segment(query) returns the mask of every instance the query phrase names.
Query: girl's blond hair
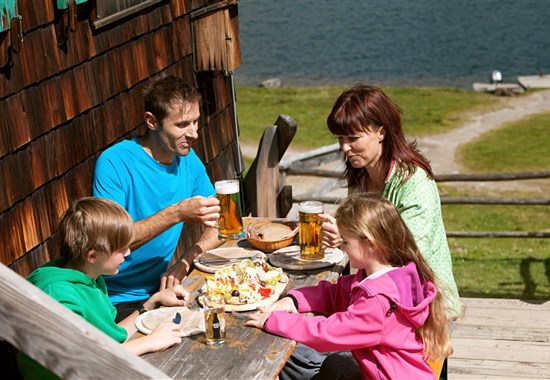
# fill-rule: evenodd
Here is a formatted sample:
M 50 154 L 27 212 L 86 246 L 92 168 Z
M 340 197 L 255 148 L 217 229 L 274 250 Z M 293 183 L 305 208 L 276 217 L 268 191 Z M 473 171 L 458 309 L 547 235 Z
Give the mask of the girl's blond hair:
M 357 192 L 352 194 L 341 204 L 336 213 L 336 219 L 338 227 L 360 238 L 367 239 L 378 249 L 374 250 L 381 255 L 377 259 L 386 264 L 396 267 L 404 266 L 413 261 L 416 265 L 420 278 L 423 283 L 430 281 L 436 284 L 438 290 L 436 296 L 430 305 L 429 315 L 424 325 L 417 330 L 418 336 L 423 340 L 425 357 L 434 360 L 438 360 L 448 356 L 452 353 L 448 332 L 449 322 L 446 317 L 444 297 L 442 289 L 434 273 L 421 254 L 411 233 L 393 204 L 379 195 L 372 193 Z
M 67 209 L 62 218 L 59 229 L 58 236 L 61 255 L 69 261 L 76 262 L 81 262 L 85 260 L 88 252 L 92 250 L 99 254 L 109 254 L 128 247 L 133 239 L 134 233 L 133 220 L 124 208 L 112 201 L 100 198 L 88 197 L 76 201 Z

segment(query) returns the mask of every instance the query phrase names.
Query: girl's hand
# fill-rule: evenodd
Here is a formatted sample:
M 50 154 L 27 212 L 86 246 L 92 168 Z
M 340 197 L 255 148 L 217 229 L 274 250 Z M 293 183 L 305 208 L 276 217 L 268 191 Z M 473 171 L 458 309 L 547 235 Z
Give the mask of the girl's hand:
M 279 311 L 285 311 L 291 313 L 298 313 L 298 311 L 295 306 L 293 300 L 289 297 L 283 297 L 268 307 L 263 309 L 270 311 L 268 312 Z
M 323 212 L 320 216 L 324 221 L 321 226 L 322 240 L 323 244 L 328 247 L 335 248 L 340 246 L 343 241 L 339 233 L 338 227 L 335 218 L 331 215 Z
M 272 311 L 261 307 L 259 307 L 257 312 L 249 315 L 247 319 L 244 323 L 245 326 L 252 327 L 256 327 L 260 329 L 263 329 L 266 321 L 269 317 L 271 315 Z

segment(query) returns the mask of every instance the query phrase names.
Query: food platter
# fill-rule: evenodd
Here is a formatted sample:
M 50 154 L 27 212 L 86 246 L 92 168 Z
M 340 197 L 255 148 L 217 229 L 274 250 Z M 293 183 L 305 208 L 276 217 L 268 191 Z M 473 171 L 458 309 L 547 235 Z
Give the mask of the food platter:
M 268 297 L 254 303 L 241 304 L 237 305 L 229 304 L 225 304 L 225 312 L 235 312 L 250 311 L 255 310 L 259 307 L 267 307 L 277 301 L 282 293 L 286 287 L 287 283 L 278 283 L 273 293 Z M 205 299 L 205 295 L 201 295 L 198 299 L 198 302 L 202 305 L 204 305 Z
M 286 248 L 273 252 L 268 259 L 273 266 L 289 270 L 306 270 L 319 269 L 331 266 L 338 263 L 343 259 L 345 254 L 339 248 L 325 248 L 325 258 L 318 260 L 304 260 L 300 258 L 300 249 L 298 245 L 293 245 Z
M 204 316 L 202 310 L 191 310 L 186 307 L 162 307 L 144 313 L 138 316 L 134 322 L 137 329 L 144 334 L 150 334 L 160 323 L 171 322 L 173 321 L 177 313 L 179 313 L 181 317 L 180 325 L 181 337 L 196 335 L 205 331 L 205 327 Z
M 195 267 L 203 272 L 214 273 L 219 269 L 227 265 L 236 263 L 247 258 L 253 259 L 257 258 L 266 260 L 266 254 L 258 250 L 240 247 L 224 247 L 222 248 L 216 248 L 200 254 L 195 257 L 194 262 Z

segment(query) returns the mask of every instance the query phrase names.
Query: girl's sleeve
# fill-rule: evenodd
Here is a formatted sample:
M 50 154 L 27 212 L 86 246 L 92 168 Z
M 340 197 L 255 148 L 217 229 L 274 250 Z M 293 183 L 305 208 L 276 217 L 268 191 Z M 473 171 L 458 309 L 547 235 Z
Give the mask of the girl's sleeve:
M 329 317 L 319 316 L 309 317 L 302 314 L 292 314 L 280 311 L 273 312 L 266 322 L 265 330 L 271 333 L 291 339 L 304 344 L 320 352 L 350 350 L 379 344 L 383 335 L 385 312 L 388 308 L 388 300 L 384 297 L 366 297 L 361 297 L 352 305 L 347 310 L 335 313 Z
M 298 312 L 314 312 L 329 315 L 335 312 L 346 310 L 348 306 L 352 284 L 354 280 L 355 275 L 346 275 L 339 278 L 336 284 L 326 281 L 320 281 L 317 286 L 307 287 L 292 290 L 289 292 L 296 300 L 298 304 Z

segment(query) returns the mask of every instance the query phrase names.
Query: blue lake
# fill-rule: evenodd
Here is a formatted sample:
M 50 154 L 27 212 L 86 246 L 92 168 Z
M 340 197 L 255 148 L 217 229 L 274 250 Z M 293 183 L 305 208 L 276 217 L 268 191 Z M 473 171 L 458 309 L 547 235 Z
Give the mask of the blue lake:
M 461 88 L 471 88 L 473 82 L 487 81 L 493 70 L 501 70 L 504 82 L 514 82 L 519 75 L 537 75 L 542 69 L 550 75 L 550 1 L 516 0 L 490 1 L 486 0 L 438 1 L 421 0 L 399 1 L 343 0 L 240 0 L 239 12 L 242 64 L 235 72 L 236 85 L 256 85 L 269 78 L 280 78 L 283 85 L 351 84 L 359 81 L 383 85 L 406 85 L 449 86 Z

